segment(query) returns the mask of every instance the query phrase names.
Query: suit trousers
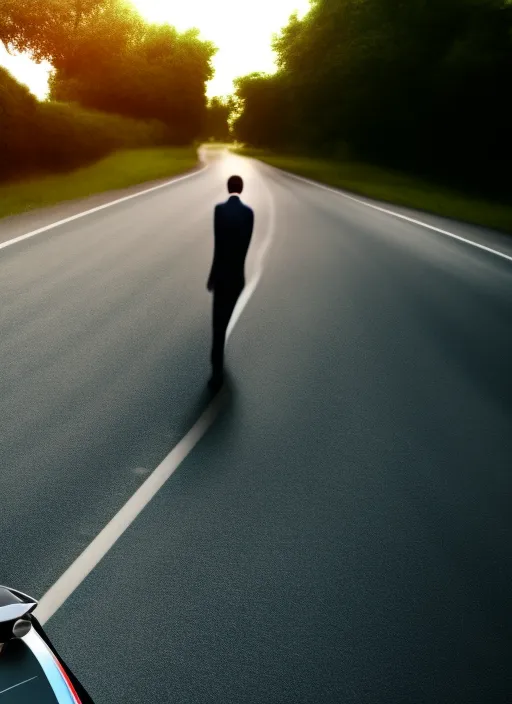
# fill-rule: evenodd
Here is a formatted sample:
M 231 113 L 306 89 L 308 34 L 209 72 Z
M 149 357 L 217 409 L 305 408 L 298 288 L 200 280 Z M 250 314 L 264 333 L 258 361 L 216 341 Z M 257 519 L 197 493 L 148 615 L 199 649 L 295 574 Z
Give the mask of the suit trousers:
M 229 287 L 214 290 L 213 299 L 213 341 L 211 355 L 211 361 L 214 374 L 222 374 L 224 363 L 224 352 L 226 333 L 232 314 L 243 287 Z

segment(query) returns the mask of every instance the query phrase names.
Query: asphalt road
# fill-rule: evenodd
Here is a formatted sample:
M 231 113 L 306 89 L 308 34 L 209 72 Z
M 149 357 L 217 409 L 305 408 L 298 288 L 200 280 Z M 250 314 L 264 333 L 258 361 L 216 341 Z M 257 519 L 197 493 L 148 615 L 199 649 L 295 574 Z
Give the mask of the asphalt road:
M 224 179 L 234 170 L 246 178 L 245 200 L 256 209 L 256 233 L 247 267 L 251 278 L 268 235 L 272 236 L 259 282 L 227 345 L 230 379 L 220 417 L 163 488 L 47 624 L 48 633 L 99 704 L 186 702 L 190 704 L 398 704 L 509 704 L 512 699 L 512 460 L 512 262 L 246 160 L 222 156 L 196 176 L 71 222 L 0 251 L 0 391 L 1 443 L 0 580 L 40 598 L 103 528 L 193 424 L 208 401 L 209 297 L 204 287 L 212 252 L 212 208 L 224 195 Z M 0 223 L 2 241 L 85 208 L 86 204 L 73 204 Z M 499 235 L 416 213 L 409 215 L 485 245 L 501 247 Z

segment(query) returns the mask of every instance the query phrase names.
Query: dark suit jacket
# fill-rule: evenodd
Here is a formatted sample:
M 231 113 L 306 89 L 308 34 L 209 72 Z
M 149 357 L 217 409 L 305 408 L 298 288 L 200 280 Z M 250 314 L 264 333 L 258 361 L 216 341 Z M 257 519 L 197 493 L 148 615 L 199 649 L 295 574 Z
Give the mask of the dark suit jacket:
M 215 290 L 241 290 L 245 284 L 245 261 L 252 235 L 254 223 L 254 214 L 251 208 L 242 203 L 238 195 L 233 195 L 224 203 L 219 204 L 215 207 L 214 220 L 214 257 L 208 283 Z

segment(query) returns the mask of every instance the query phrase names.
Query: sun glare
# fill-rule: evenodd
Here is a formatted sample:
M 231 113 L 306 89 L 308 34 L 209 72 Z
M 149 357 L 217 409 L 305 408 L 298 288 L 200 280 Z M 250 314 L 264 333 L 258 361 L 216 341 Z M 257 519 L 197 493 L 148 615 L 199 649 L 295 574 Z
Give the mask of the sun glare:
M 142 15 L 150 21 L 174 24 L 180 31 L 194 26 L 200 30 L 202 38 L 212 40 L 218 48 L 218 52 L 214 59 L 215 76 L 208 86 L 208 95 L 227 95 L 233 91 L 233 78 L 256 71 L 273 71 L 275 67 L 271 45 L 272 35 L 287 23 L 290 15 L 296 11 L 302 16 L 309 8 L 309 0 L 260 0 L 256 3 L 244 0 L 150 0 L 131 0 Z
M 209 96 L 224 96 L 233 92 L 233 78 L 256 71 L 273 71 L 275 67 L 271 43 L 272 35 L 287 23 L 289 16 L 296 11 L 301 15 L 308 11 L 309 0 L 261 0 L 257 3 L 246 0 L 131 0 L 147 21 L 172 24 L 180 31 L 196 26 L 200 31 L 202 38 L 210 40 L 219 48 L 214 60 L 215 76 L 206 88 Z M 47 94 L 49 65 L 36 65 L 26 56 L 9 56 L 0 43 L 0 65 L 4 66 L 20 81 L 25 83 L 40 99 Z
M 7 69 L 17 80 L 25 85 L 40 99 L 44 99 L 48 90 L 48 80 L 51 67 L 47 62 L 41 64 L 37 64 L 32 61 L 29 56 L 17 54 L 9 54 L 0 42 L 0 65 Z

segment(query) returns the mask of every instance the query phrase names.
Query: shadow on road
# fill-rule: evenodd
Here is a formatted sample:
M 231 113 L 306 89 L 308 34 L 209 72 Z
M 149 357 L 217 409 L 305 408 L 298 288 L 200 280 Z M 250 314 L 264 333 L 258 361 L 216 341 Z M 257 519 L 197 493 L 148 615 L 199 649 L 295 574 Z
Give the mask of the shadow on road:
M 200 387 L 197 394 L 179 423 L 179 434 L 181 438 L 190 430 L 212 403 L 219 403 L 221 407 L 220 412 L 224 412 L 227 408 L 232 406 L 237 394 L 237 389 L 236 384 L 230 374 L 226 372 L 224 383 L 222 387 L 219 391 L 210 391 L 205 380 L 204 386 Z

